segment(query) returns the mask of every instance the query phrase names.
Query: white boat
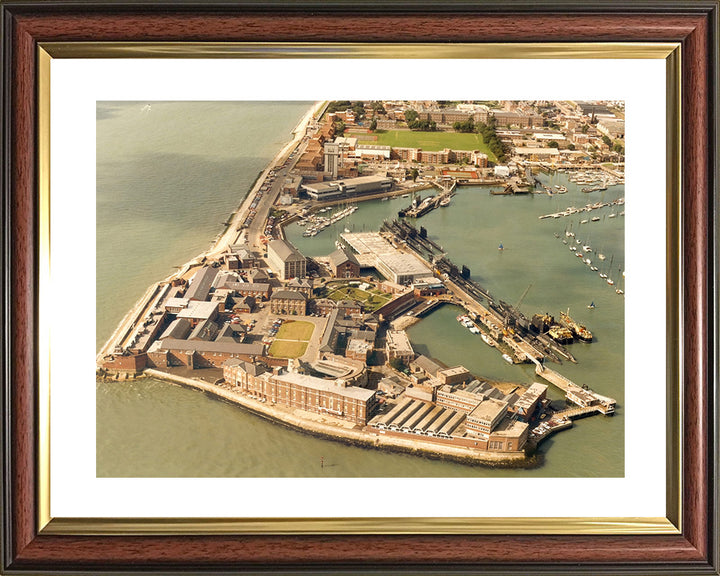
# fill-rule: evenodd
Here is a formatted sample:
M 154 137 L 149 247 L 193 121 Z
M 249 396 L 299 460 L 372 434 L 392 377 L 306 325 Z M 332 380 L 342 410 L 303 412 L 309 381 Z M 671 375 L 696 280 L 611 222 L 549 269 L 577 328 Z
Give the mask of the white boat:
M 481 334 L 481 337 L 484 342 L 490 346 L 494 347 L 497 345 L 496 344 L 492 338 L 485 334 Z
M 592 249 L 589 245 L 583 245 L 583 249 L 585 252 L 589 252 L 593 250 Z
M 591 265 L 591 261 L 589 258 L 584 260 L 585 264 L 587 264 L 589 266 Z
M 450 203 L 450 198 L 449 196 L 444 198 L 440 201 L 440 207 L 447 207 Z
M 470 332 L 477 335 L 478 334 L 480 334 L 480 330 L 475 326 L 470 326 L 469 329 Z
M 618 288 L 617 290 L 616 288 L 616 293 L 619 295 L 625 294 L 623 290 Z
M 606 280 L 609 285 L 614 285 L 614 281 L 610 278 L 609 278 Z
M 570 245 L 569 250 L 574 251 L 576 251 L 577 250 L 575 246 L 571 246 Z
M 598 267 L 594 266 L 593 265 L 590 269 L 593 271 L 598 271 Z
M 608 278 L 607 277 L 607 274 L 601 273 L 600 272 L 599 276 L 604 279 Z
M 612 213 L 608 215 L 608 218 L 615 218 L 617 214 L 616 213 Z
M 503 360 L 504 360 L 510 364 L 514 364 L 514 362 L 512 358 L 507 354 L 503 354 L 502 356 Z
M 596 222 L 600 220 L 600 218 L 596 216 L 591 219 L 594 222 Z
M 599 252 L 598 257 L 599 259 L 603 261 L 607 258 L 606 257 L 604 254 L 600 253 Z
M 582 221 L 581 219 L 580 224 L 584 224 L 588 222 L 588 220 L 586 219 L 583 220 Z

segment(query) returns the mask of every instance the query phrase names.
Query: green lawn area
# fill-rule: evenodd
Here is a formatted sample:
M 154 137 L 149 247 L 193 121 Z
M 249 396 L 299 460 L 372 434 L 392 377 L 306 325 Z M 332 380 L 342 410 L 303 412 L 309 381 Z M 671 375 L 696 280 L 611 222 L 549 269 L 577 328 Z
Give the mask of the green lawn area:
M 309 341 L 311 338 L 315 328 L 314 323 L 302 321 L 285 321 L 281 326 L 277 334 L 276 338 L 280 339 Z
M 269 355 L 274 357 L 283 358 L 298 358 L 304 354 L 308 346 L 308 342 L 301 342 L 285 340 L 275 340 L 271 345 L 269 349 Z
M 392 296 L 388 294 L 382 293 L 376 290 L 368 291 L 361 290 L 355 287 L 343 285 L 337 288 L 328 287 L 330 291 L 327 298 L 337 301 L 342 300 L 351 300 L 362 303 L 365 310 L 371 312 L 384 305 L 390 300 Z M 373 302 L 368 302 L 371 297 Z
M 458 150 L 478 150 L 488 155 L 489 161 L 497 162 L 495 155 L 487 148 L 481 135 L 472 133 L 438 132 L 424 132 L 404 130 L 379 130 L 372 134 L 368 134 L 369 139 L 380 145 L 387 145 L 395 147 L 402 147 L 421 148 L 428 151 L 438 151 L 447 148 Z

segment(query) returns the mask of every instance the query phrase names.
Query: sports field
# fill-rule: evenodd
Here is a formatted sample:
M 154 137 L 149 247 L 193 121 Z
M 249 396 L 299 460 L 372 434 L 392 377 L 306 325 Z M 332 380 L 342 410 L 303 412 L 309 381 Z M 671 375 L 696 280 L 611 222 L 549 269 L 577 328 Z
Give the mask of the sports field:
M 310 322 L 300 321 L 293 321 L 287 320 L 281 326 L 276 337 L 277 339 L 309 341 L 314 331 L 314 324 Z
M 277 333 L 276 338 L 270 346 L 269 351 L 270 356 L 282 358 L 297 358 L 303 355 L 306 350 L 315 328 L 314 324 L 310 322 L 286 320 L 282 325 Z
M 360 136 L 366 136 L 368 141 L 382 145 L 387 145 L 395 147 L 421 148 L 428 151 L 438 151 L 447 148 L 457 150 L 478 150 L 488 155 L 488 159 L 492 162 L 497 162 L 496 157 L 485 144 L 481 135 L 473 133 L 439 132 L 424 132 L 404 130 L 379 130 L 374 133 Z
M 288 340 L 275 340 L 271 345 L 269 349 L 269 355 L 278 358 L 298 358 L 304 354 L 308 346 L 308 342 L 304 342 Z

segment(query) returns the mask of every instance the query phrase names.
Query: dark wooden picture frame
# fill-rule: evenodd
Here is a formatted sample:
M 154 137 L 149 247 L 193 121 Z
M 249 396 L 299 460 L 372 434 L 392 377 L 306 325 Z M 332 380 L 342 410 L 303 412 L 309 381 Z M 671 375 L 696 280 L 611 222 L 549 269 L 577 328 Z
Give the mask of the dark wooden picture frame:
M 718 1 L 599 2 L 482 3 L 450 2 L 442 6 L 411 2 L 243 3 L 239 2 L 39 1 L 10 0 L 2 3 L 2 278 L 3 303 L 2 370 L 2 570 L 7 574 L 116 571 L 201 572 L 272 572 L 499 573 L 718 574 L 717 401 L 717 182 Z M 227 535 L 173 534 L 92 536 L 48 534 L 38 529 L 38 350 L 37 346 L 38 178 L 38 49 L 45 42 L 93 42 L 441 42 L 664 42 L 681 44 L 681 188 L 680 235 L 682 240 L 680 304 L 683 310 L 680 343 L 682 395 L 682 524 L 677 534 L 576 535 L 364 534 Z

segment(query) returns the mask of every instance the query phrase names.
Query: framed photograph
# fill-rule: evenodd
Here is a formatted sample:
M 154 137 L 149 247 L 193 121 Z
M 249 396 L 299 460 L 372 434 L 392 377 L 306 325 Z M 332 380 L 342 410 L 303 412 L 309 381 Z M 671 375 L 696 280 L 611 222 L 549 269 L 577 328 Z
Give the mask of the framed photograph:
M 605 3 L 592 9 L 571 2 L 524 5 L 292 3 L 8 2 L 2 8 L 3 204 L 3 571 L 10 573 L 110 572 L 381 573 L 718 573 L 716 347 L 717 2 Z

